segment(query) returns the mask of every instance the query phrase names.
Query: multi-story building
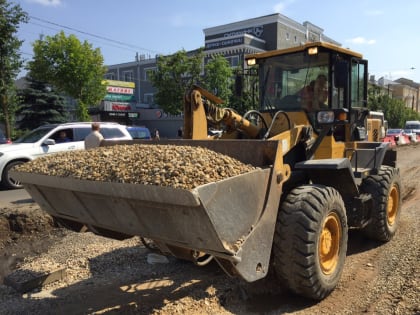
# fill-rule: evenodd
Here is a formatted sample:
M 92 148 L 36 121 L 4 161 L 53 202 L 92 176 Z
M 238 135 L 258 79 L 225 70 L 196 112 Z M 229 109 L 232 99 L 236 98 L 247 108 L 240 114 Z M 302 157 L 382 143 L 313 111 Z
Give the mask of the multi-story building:
M 392 98 L 400 100 L 404 103 L 406 107 L 418 112 L 420 111 L 420 106 L 419 102 L 420 96 L 420 84 L 413 81 L 409 79 L 404 78 L 400 78 L 396 80 L 390 80 L 383 77 L 379 78 L 376 83 L 374 77 L 371 77 L 370 82 L 373 86 L 376 86 L 380 88 L 380 94 L 387 95 Z
M 204 29 L 205 40 L 204 45 L 205 58 L 204 65 L 214 54 L 221 54 L 227 59 L 233 68 L 244 67 L 244 56 L 251 53 L 260 52 L 290 47 L 303 44 L 309 41 L 326 41 L 339 45 L 341 44 L 326 36 L 323 29 L 309 22 L 299 23 L 281 14 L 278 13 L 241 21 Z M 154 97 L 155 90 L 150 81 L 150 75 L 156 68 L 156 56 L 136 55 L 135 61 L 108 66 L 108 72 L 105 79 L 112 80 L 129 81 L 135 83 L 134 96 L 136 100 L 134 110 L 139 111 L 139 119 L 134 121 L 124 121 L 124 123 L 133 123 L 146 125 L 150 130 L 159 129 L 161 137 L 175 137 L 179 128 L 182 124 L 182 116 L 174 117 L 163 112 L 155 102 Z
M 407 108 L 410 108 L 418 113 L 420 109 L 419 106 L 420 84 L 408 79 L 402 78 L 395 80 L 395 82 L 399 83 L 395 85 L 393 97 L 402 100 Z
M 221 54 L 227 58 L 232 67 L 239 67 L 243 66 L 245 55 L 260 52 L 286 48 L 301 45 L 305 43 L 319 41 L 330 42 L 340 46 L 341 44 L 323 34 L 323 29 L 309 22 L 305 22 L 301 24 L 281 14 L 280 13 L 265 16 L 204 29 L 206 58 L 205 62 L 215 54 Z

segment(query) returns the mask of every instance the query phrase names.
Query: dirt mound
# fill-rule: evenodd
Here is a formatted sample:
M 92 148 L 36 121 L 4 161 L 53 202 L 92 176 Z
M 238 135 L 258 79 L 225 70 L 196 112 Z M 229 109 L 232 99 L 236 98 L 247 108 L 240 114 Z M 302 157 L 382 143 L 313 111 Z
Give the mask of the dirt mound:
M 9 239 L 16 239 L 18 236 L 27 235 L 37 232 L 45 232 L 51 230 L 54 224 L 52 217 L 43 211 L 36 205 L 32 205 L 16 208 L 4 208 L 0 210 L 0 248 Z
M 52 217 L 42 210 L 35 204 L 30 204 L 20 207 L 6 208 L 0 209 L 0 250 L 2 254 L 0 257 L 0 285 L 3 281 L 3 278 L 21 261 L 26 257 L 38 254 L 45 251 L 56 239 L 52 234 L 55 229 Z

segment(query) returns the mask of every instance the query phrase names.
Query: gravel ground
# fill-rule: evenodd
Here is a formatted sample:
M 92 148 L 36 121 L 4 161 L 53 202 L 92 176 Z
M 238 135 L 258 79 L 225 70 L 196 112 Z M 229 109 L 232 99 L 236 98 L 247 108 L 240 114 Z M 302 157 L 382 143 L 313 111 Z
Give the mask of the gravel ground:
M 170 257 L 165 261 L 144 248 L 136 237 L 121 241 L 108 239 L 89 233 L 76 233 L 51 226 L 51 219 L 35 205 L 0 210 L 0 282 L 19 273 L 65 268 L 66 274 L 64 279 L 23 294 L 6 285 L 0 285 L 0 314 L 223 314 L 420 314 L 420 248 L 418 203 L 420 199 L 419 186 L 420 165 L 417 165 L 420 152 L 420 145 L 398 147 L 398 162 L 400 167 L 404 201 L 399 229 L 393 240 L 385 244 L 367 240 L 357 231 L 350 231 L 348 251 L 345 267 L 340 283 L 334 292 L 321 302 L 315 302 L 292 295 L 278 287 L 275 293 L 265 293 L 273 290 L 273 283 L 266 279 L 250 285 L 226 276 L 216 264 L 199 267 Z

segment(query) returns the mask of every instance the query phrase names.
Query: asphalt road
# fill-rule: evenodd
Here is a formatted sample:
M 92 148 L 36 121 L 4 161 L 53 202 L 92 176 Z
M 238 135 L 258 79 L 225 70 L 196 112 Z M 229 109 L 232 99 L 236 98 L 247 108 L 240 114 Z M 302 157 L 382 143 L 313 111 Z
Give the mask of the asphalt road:
M 33 201 L 29 194 L 27 193 L 25 189 L 18 189 L 14 190 L 0 190 L 0 207 L 6 207 L 12 205 L 16 205 L 26 203 L 32 203 Z

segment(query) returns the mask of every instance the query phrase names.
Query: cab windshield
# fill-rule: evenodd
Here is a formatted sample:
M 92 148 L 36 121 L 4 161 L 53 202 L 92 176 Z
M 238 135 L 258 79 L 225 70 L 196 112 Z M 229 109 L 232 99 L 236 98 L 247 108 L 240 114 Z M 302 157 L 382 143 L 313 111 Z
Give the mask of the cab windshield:
M 355 58 L 349 55 L 321 49 L 318 53 L 310 55 L 307 51 L 297 52 L 270 57 L 259 61 L 260 67 L 259 73 L 261 110 L 282 110 L 286 111 L 301 110 L 312 112 L 325 109 L 352 108 L 359 108 L 366 107 L 367 97 L 367 90 L 365 84 L 367 80 L 367 64 L 366 60 Z
M 313 111 L 330 107 L 337 107 L 338 105 L 331 102 L 332 88 L 330 80 L 330 54 L 326 52 L 321 52 L 316 55 L 311 56 L 304 52 L 286 55 L 282 55 L 264 60 L 260 73 L 260 93 L 262 109 L 268 110 L 272 109 L 281 110 L 300 110 Z
M 332 79 L 334 66 L 331 61 L 331 53 L 327 51 L 322 51 L 314 55 L 310 55 L 305 51 L 286 55 L 276 56 L 263 60 L 260 69 L 260 97 L 263 110 L 272 110 L 272 109 L 289 111 L 298 110 L 303 110 L 310 112 L 329 108 L 333 109 L 337 108 L 348 107 L 345 100 L 344 88 L 335 86 Z M 359 67 L 357 64 L 351 67 L 355 69 L 352 74 L 355 83 L 362 82 L 358 77 L 363 77 Z M 352 93 L 357 93 L 363 96 L 364 93 L 360 93 L 358 85 L 352 89 Z M 358 101 L 361 97 L 355 97 L 351 99 L 356 100 L 353 106 L 358 105 Z

